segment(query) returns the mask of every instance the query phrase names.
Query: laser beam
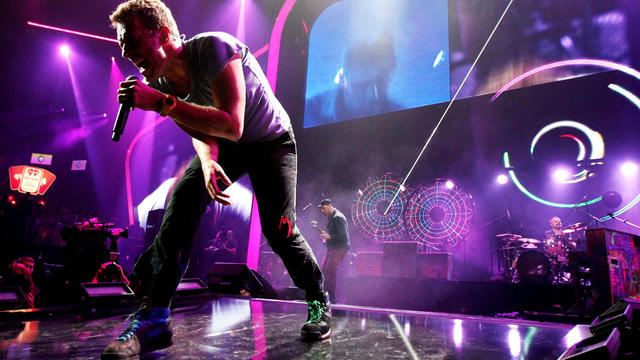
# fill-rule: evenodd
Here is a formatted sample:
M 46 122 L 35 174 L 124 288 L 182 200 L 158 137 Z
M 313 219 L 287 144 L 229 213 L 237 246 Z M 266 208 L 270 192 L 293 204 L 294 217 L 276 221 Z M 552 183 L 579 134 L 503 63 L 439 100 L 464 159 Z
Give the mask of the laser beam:
M 514 0 L 510 0 L 484 44 L 475 59 L 457 90 L 456 92 L 448 104 L 446 108 L 427 140 L 415 161 L 401 183 L 401 187 L 403 187 L 419 161 L 448 112 L 467 80 L 470 74 L 474 69 L 479 59 L 485 50 L 499 26 L 510 8 Z M 384 213 L 386 215 L 390 209 L 400 190 L 398 190 L 394 195 Z
M 87 37 L 100 40 L 118 43 L 117 39 L 105 37 L 97 35 L 76 31 L 68 29 L 61 28 L 48 25 L 36 23 L 31 21 L 27 21 L 28 25 L 56 31 L 67 33 L 75 35 Z

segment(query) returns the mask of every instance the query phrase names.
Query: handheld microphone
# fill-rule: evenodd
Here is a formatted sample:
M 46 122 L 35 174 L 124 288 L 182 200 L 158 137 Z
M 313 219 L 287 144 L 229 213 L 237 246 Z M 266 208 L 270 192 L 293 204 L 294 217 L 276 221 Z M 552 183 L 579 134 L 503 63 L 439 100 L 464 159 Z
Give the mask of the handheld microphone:
M 112 139 L 114 142 L 118 142 L 124 130 L 129 113 L 133 106 L 133 99 L 120 104 L 116 119 L 114 123 L 113 131 L 112 135 Z M 126 80 L 135 80 L 138 78 L 134 75 L 129 75 Z

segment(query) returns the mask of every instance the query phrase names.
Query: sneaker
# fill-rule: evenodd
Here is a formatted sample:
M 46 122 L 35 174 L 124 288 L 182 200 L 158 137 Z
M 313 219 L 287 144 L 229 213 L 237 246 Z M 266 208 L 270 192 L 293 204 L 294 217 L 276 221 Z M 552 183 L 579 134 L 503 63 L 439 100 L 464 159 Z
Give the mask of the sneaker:
M 137 358 L 139 355 L 168 347 L 172 345 L 172 334 L 171 323 L 169 319 L 169 309 L 163 308 L 157 308 L 149 310 L 146 305 L 142 305 L 139 309 L 129 317 L 133 319 L 127 328 L 123 331 L 121 335 L 108 345 L 102 353 L 101 359 L 128 359 Z
M 317 341 L 326 339 L 330 336 L 331 330 L 331 310 L 329 301 L 322 302 L 318 300 L 307 301 L 308 307 L 308 318 L 301 330 L 301 339 L 304 341 Z

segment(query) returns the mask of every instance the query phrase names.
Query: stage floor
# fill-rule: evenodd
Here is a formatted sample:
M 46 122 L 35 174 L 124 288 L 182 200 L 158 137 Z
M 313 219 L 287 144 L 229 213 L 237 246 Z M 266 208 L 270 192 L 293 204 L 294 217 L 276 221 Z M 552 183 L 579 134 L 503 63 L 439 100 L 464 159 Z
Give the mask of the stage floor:
M 330 341 L 319 343 L 305 343 L 300 340 L 300 327 L 306 319 L 306 304 L 300 301 L 265 300 L 240 297 L 211 297 L 194 306 L 177 308 L 173 312 L 174 346 L 149 354 L 142 359 L 463 359 L 537 359 L 556 359 L 572 344 L 584 338 L 582 328 L 569 325 L 462 315 L 335 305 L 333 309 L 333 328 Z M 41 320 L 24 323 L 0 321 L 0 358 L 17 359 L 99 359 L 101 351 L 125 326 L 124 315 L 101 317 L 97 313 L 89 316 L 69 314 L 44 316 Z

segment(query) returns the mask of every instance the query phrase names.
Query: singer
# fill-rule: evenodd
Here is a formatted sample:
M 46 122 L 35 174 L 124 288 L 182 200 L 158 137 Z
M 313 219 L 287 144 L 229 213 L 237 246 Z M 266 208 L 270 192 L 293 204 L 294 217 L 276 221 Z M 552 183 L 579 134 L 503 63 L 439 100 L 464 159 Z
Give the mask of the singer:
M 102 359 L 126 358 L 170 346 L 172 342 L 169 305 L 188 263 L 195 233 L 204 210 L 212 199 L 227 206 L 232 199 L 222 190 L 245 173 L 249 174 L 257 200 L 263 232 L 274 252 L 279 255 L 296 285 L 305 291 L 310 313 L 301 330 L 302 340 L 319 340 L 330 336 L 330 307 L 323 288 L 323 275 L 311 250 L 295 223 L 295 205 L 297 166 L 296 143 L 288 115 L 274 95 L 259 64 L 246 46 L 229 34 L 218 32 L 201 33 L 187 40 L 182 39 L 170 10 L 160 0 L 131 0 L 119 5 L 110 17 L 124 57 L 130 60 L 139 70 L 145 81 L 129 80 L 121 82 L 117 99 L 121 103 L 131 102 L 134 107 L 171 117 L 177 126 L 191 136 L 196 155 L 173 190 L 159 233 L 154 242 L 140 257 L 131 276 L 136 295 L 143 297 L 142 304 L 128 327 L 103 352 Z M 284 218 L 293 226 L 282 226 Z

